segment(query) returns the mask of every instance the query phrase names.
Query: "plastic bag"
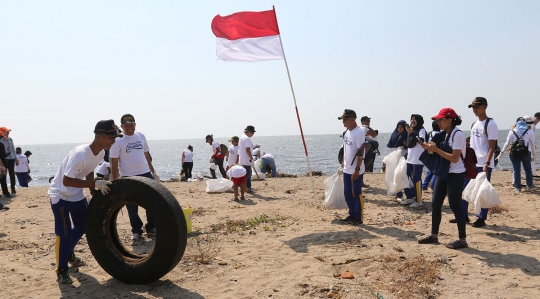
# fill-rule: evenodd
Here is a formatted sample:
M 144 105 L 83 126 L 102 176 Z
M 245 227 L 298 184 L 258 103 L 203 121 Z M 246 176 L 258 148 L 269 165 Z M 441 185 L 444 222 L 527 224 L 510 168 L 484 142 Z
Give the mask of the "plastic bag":
M 262 159 L 257 159 L 257 160 L 253 162 L 254 171 L 253 172 L 251 178 L 253 180 L 265 180 L 265 171 L 262 171 L 261 166 L 262 168 Z M 257 174 L 255 174 L 255 169 L 257 172 Z M 258 178 L 257 176 L 258 173 Z
M 491 208 L 498 205 L 502 203 L 495 189 L 488 180 L 485 171 L 478 174 L 476 179 L 471 179 L 462 194 L 463 199 L 473 204 L 475 213 L 480 214 L 482 208 Z
M 207 184 L 206 191 L 208 193 L 219 193 L 223 192 L 232 191 L 233 183 L 232 181 L 222 178 L 218 179 L 212 179 L 206 180 L 206 186 Z
M 334 175 L 324 180 L 324 184 L 326 185 L 325 198 L 323 205 L 324 206 L 330 209 L 347 209 L 348 207 L 345 200 L 344 193 L 343 184 L 342 179 L 340 174 L 336 173 Z
M 395 170 L 394 174 L 393 185 L 396 190 L 402 190 L 406 188 L 410 188 L 410 181 L 408 176 L 407 175 L 407 163 L 405 158 L 401 157 L 399 161 L 399 163 Z
M 397 194 L 401 190 L 394 187 L 394 177 L 395 171 L 399 163 L 402 156 L 402 150 L 403 149 L 399 148 L 393 151 L 388 155 L 384 157 L 382 161 L 386 166 L 386 170 L 385 175 L 386 183 L 387 195 L 392 196 Z
M 210 163 L 210 169 L 215 170 L 217 169 L 217 165 L 214 163 Z

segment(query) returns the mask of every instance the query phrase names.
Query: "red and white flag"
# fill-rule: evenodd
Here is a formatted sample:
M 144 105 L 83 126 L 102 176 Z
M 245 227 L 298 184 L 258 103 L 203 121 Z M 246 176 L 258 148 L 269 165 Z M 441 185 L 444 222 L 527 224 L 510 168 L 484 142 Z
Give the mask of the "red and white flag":
M 240 12 L 225 16 L 216 15 L 212 21 L 211 28 L 216 37 L 216 53 L 219 59 L 226 61 L 243 61 L 250 62 L 270 60 L 284 59 L 276 16 L 274 10 L 258 12 Z

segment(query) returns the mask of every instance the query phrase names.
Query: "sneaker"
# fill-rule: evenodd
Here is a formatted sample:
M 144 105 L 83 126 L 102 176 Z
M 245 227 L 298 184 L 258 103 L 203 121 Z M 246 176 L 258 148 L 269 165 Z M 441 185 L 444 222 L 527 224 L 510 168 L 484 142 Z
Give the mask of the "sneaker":
M 416 202 L 412 203 L 409 207 L 415 208 L 418 207 L 422 207 L 424 206 L 422 202 Z
M 474 227 L 478 227 L 476 228 L 482 227 L 486 225 L 485 220 L 484 220 L 480 218 L 479 218 L 471 225 Z
M 252 194 L 253 192 L 254 194 L 254 190 L 252 189 L 248 189 L 247 192 L 248 193 Z
M 415 198 L 409 198 L 411 199 L 406 199 L 400 202 L 401 205 L 406 205 L 411 204 L 415 202 Z
M 72 284 L 73 282 L 68 272 L 68 269 L 61 269 L 57 275 L 57 282 L 64 284 Z
M 138 240 L 139 239 L 141 234 L 139 233 L 133 233 L 132 238 L 132 240 Z
M 10 193 L 3 193 L 3 197 L 7 198 L 11 198 L 12 196 L 11 197 Z
M 149 230 L 147 230 L 147 235 L 154 235 L 156 234 L 156 230 L 157 229 L 153 228 Z
M 350 216 L 347 217 L 343 219 L 340 219 L 341 223 L 342 222 L 348 223 L 353 221 L 353 218 Z
M 396 202 L 401 203 L 403 200 L 404 199 L 396 196 L 394 199 Z
M 514 188 L 513 192 L 516 194 L 520 193 L 522 191 L 520 189 L 516 188 Z
M 15 194 L 17 193 L 15 189 L 12 189 L 12 192 L 10 193 Z
M 76 257 L 74 253 L 71 253 L 73 254 L 69 257 L 68 262 L 71 266 L 76 267 L 86 266 L 86 263 L 81 259 L 77 257 Z
M 529 186 L 528 188 L 530 191 L 538 189 L 537 188 L 537 186 L 535 185 L 531 185 L 533 186 Z

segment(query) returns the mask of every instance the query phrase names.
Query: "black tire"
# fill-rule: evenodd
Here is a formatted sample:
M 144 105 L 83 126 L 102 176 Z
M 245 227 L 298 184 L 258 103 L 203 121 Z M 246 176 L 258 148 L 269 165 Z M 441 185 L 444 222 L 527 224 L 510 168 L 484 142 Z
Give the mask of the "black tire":
M 161 184 L 153 180 L 142 177 L 128 177 L 113 181 L 108 195 L 102 195 L 101 192 L 96 192 L 89 204 L 87 212 L 86 233 L 89 247 L 95 259 L 102 268 L 113 277 L 125 283 L 132 284 L 146 284 L 156 281 L 172 270 L 180 261 L 184 253 L 187 241 L 187 226 L 183 211 L 173 194 Z M 154 220 L 156 231 L 155 245 L 152 252 L 144 256 L 128 251 L 122 244 L 119 238 L 116 227 L 116 221 L 119 211 L 127 204 L 136 204 L 146 209 Z

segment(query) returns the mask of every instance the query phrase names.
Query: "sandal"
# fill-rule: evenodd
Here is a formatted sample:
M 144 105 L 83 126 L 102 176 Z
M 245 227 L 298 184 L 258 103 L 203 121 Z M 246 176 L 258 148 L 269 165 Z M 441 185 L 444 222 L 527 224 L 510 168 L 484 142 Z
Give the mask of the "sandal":
M 234 198 L 232 199 L 231 200 L 231 201 L 236 202 L 240 201 L 239 200 L 238 198 Z
M 456 249 L 467 248 L 468 246 L 467 242 L 462 240 L 457 240 L 453 242 L 448 244 L 446 247 L 450 249 Z
M 247 200 L 243 197 L 241 197 L 240 200 Z
M 438 238 L 436 238 L 431 235 L 428 236 L 420 239 L 418 241 L 419 244 L 432 244 L 439 243 L 438 240 Z

